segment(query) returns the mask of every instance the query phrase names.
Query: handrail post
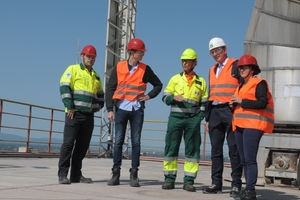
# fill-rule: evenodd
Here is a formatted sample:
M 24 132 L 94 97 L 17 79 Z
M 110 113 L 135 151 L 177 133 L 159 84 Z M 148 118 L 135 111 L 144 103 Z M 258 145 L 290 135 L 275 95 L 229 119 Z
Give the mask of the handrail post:
M 29 106 L 28 122 L 27 134 L 26 143 L 26 153 L 29 153 L 29 149 L 30 135 L 31 125 L 32 111 L 32 105 Z
M 48 151 L 47 149 L 48 153 L 51 153 L 51 145 L 52 135 L 53 125 L 54 111 L 55 110 L 51 109 L 50 121 L 50 125 L 48 139 Z
M 1 134 L 2 120 L 2 116 L 3 106 L 3 102 L 4 101 L 0 100 L 0 134 Z

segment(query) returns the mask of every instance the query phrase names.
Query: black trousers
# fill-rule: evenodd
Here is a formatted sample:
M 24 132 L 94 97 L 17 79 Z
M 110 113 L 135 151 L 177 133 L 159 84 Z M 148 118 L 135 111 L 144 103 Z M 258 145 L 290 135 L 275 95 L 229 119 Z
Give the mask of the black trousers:
M 65 119 L 65 123 L 64 130 L 63 143 L 60 150 L 60 156 L 58 166 L 59 170 L 58 171 L 58 176 L 67 176 L 71 163 L 71 172 L 70 177 L 75 179 L 81 176 L 82 161 L 84 158 L 89 147 L 90 142 L 92 134 L 94 127 L 94 114 L 92 113 L 75 112 L 73 119 L 68 118 L 66 114 Z
M 232 179 L 232 187 L 236 187 L 241 188 L 242 183 L 241 179 L 242 173 L 243 168 L 241 164 L 240 159 L 238 152 L 234 134 L 232 131 L 232 112 L 228 104 L 224 105 L 212 106 L 211 112 L 209 120 L 209 134 L 212 148 L 211 152 L 212 168 L 212 172 L 211 176 L 212 180 L 212 184 L 218 185 L 218 186 L 222 187 L 222 183 L 223 177 L 222 177 L 224 165 L 223 148 L 225 137 L 227 141 L 229 152 L 229 156 L 231 164 L 232 171 L 231 175 Z

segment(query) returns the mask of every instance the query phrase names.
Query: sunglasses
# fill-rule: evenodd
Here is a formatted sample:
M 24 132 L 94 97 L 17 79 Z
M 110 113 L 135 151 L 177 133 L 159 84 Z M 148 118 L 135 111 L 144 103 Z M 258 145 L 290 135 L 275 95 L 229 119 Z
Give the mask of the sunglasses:
M 251 69 L 251 67 L 249 66 L 239 66 L 238 69 L 240 70 L 244 70 Z
M 93 60 L 97 57 L 95 56 L 85 54 L 86 58 Z
M 144 55 L 146 53 L 141 51 L 135 50 L 137 51 L 133 51 L 136 53 L 140 55 Z
M 220 52 L 224 49 L 221 47 L 214 49 L 210 51 L 210 54 L 213 55 L 216 53 L 217 54 L 222 53 Z
M 182 60 L 181 59 L 182 63 L 187 63 L 191 61 L 195 61 L 193 60 L 183 59 L 185 60 Z

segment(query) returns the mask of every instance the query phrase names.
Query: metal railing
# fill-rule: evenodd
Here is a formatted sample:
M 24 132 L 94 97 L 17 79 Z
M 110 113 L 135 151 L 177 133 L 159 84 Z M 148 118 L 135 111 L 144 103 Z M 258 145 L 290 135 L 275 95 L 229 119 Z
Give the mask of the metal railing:
M 26 154 L 28 156 L 58 156 L 60 147 L 62 143 L 64 122 L 65 115 L 64 110 L 19 102 L 0 98 L 0 155 L 22 155 Z M 161 120 L 145 120 L 144 123 L 141 150 L 143 158 L 155 157 L 157 161 L 163 159 L 164 137 L 166 132 L 165 127 L 167 127 L 167 121 Z M 88 151 L 87 155 L 99 155 L 100 148 L 101 126 L 101 113 L 95 113 L 95 125 L 89 151 Z M 201 162 L 210 162 L 210 148 L 209 137 L 207 137 L 207 133 L 204 131 L 200 133 L 202 138 L 201 151 Z M 184 144 L 182 141 L 180 152 L 183 156 L 184 152 Z M 159 134 L 152 138 L 143 136 L 148 135 Z M 128 154 L 129 145 L 125 149 L 124 153 Z M 201 130 L 204 130 L 204 125 L 205 124 L 201 124 Z M 147 134 L 151 132 L 155 134 Z

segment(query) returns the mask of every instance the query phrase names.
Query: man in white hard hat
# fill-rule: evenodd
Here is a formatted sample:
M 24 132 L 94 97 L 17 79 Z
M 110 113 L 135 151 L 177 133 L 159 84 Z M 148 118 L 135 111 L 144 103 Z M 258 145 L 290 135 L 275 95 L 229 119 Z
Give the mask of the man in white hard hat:
M 227 53 L 227 48 L 225 43 L 222 38 L 215 37 L 210 40 L 209 45 L 209 50 L 210 54 L 217 63 L 212 66 L 209 73 L 209 100 L 206 108 L 205 115 L 206 124 L 205 127 L 209 134 L 212 148 L 211 150 L 212 170 L 211 175 L 212 181 L 212 185 L 203 189 L 203 193 L 208 194 L 216 194 L 222 192 L 223 168 L 224 164 L 223 153 L 223 145 L 226 136 L 226 138 L 229 150 L 229 154 L 232 171 L 231 175 L 232 177 L 232 188 L 230 194 L 231 197 L 236 197 L 240 192 L 242 183 L 241 179 L 242 173 L 242 165 L 240 164 L 240 160 L 231 123 L 232 121 L 232 111 L 229 105 L 229 103 L 241 79 L 237 67 L 237 60 L 232 58 L 228 58 Z

